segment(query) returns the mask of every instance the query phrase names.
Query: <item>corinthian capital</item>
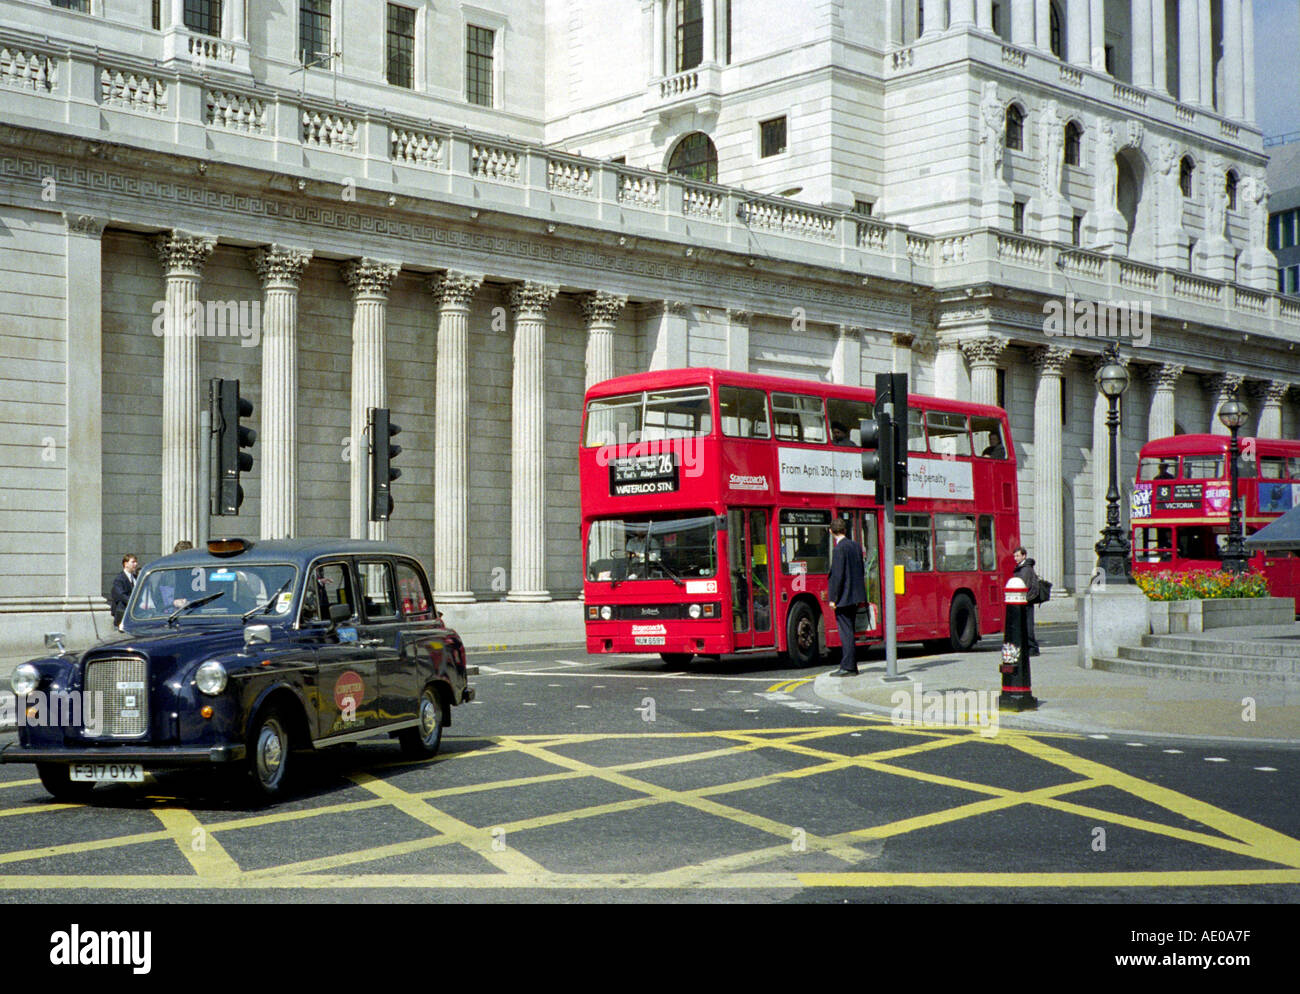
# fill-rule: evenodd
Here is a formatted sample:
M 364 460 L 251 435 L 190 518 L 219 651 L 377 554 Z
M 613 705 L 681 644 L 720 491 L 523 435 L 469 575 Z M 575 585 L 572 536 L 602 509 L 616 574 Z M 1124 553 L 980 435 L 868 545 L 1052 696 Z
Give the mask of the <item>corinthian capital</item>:
M 1235 395 L 1241 386 L 1244 379 L 1243 375 L 1229 372 L 1206 374 L 1202 376 L 1202 383 L 1206 390 L 1212 393 L 1221 401 L 1230 396 Z
M 1148 383 L 1153 390 L 1171 390 L 1175 389 L 1177 382 L 1184 372 L 1185 368 L 1183 364 L 1169 363 L 1145 366 L 1143 371 Z
M 298 289 L 302 275 L 312 256 L 312 250 L 293 248 L 275 244 L 265 248 L 259 248 L 252 251 L 252 262 L 264 289 Z
M 430 291 L 441 306 L 465 308 L 469 306 L 474 296 L 482 285 L 484 279 L 483 275 L 475 275 L 450 270 L 443 274 L 430 279 Z
M 984 365 L 995 365 L 1008 344 L 1008 339 L 1000 336 L 986 336 L 984 337 L 961 340 L 958 345 L 971 366 Z
M 400 270 L 400 264 L 367 258 L 346 262 L 342 269 L 343 278 L 355 299 L 364 297 L 379 298 L 386 298 L 392 283 Z
M 156 237 L 155 246 L 160 260 L 167 276 L 201 276 L 202 267 L 216 246 L 216 237 L 204 235 L 195 235 L 176 230 Z
M 1066 363 L 1070 357 L 1072 351 L 1068 348 L 1057 346 L 1049 346 L 1036 349 L 1033 354 L 1033 361 L 1041 376 L 1060 376 Z
M 1264 384 L 1263 395 L 1264 402 L 1270 404 L 1280 404 L 1292 385 L 1288 382 L 1277 380 L 1273 380 Z
M 611 324 L 616 321 L 618 316 L 626 305 L 628 296 L 608 293 L 603 291 L 597 291 L 585 294 L 581 299 L 581 309 L 585 320 L 588 325 L 602 324 Z
M 510 304 L 517 318 L 522 317 L 538 319 L 545 318 L 550 305 L 558 293 L 558 286 L 533 282 L 529 281 L 512 285 L 510 291 Z

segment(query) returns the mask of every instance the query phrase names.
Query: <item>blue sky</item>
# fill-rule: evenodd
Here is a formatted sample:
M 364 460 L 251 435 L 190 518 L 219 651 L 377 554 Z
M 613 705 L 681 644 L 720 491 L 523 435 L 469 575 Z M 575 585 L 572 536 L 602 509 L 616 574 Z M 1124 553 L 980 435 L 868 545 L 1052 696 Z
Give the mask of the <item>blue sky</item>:
M 1256 85 L 1258 123 L 1266 137 L 1300 131 L 1300 0 L 1255 0 Z

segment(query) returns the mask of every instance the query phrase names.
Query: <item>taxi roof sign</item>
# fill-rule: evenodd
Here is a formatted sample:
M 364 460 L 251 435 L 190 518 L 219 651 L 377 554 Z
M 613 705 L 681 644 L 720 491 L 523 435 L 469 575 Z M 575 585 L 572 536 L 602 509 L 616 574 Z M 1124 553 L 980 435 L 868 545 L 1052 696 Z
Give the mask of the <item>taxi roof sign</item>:
M 241 554 L 249 549 L 254 545 L 251 541 L 239 538 L 231 539 L 218 539 L 207 541 L 207 551 L 214 556 L 231 556 Z

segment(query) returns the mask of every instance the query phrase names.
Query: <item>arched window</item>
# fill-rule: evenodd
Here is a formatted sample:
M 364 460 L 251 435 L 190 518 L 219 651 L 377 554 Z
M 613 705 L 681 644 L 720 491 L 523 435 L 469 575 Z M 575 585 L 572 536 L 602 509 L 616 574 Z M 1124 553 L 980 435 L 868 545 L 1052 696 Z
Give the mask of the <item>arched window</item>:
M 1237 210 L 1237 200 L 1238 174 L 1233 170 L 1229 170 L 1226 175 L 1225 182 L 1225 188 L 1227 196 L 1227 209 L 1231 211 Z
M 1050 50 L 1059 59 L 1064 59 L 1064 52 L 1060 13 L 1057 3 L 1051 3 L 1049 8 L 1050 12 Z
M 1190 198 L 1192 194 L 1193 177 L 1195 166 L 1190 156 L 1184 156 L 1181 161 L 1180 166 L 1180 174 L 1179 178 L 1181 194 L 1185 197 Z
M 1008 108 L 1006 114 L 1006 129 L 1005 142 L 1007 149 L 1023 150 L 1024 113 L 1018 104 L 1013 103 Z
M 1081 143 L 1082 129 L 1076 122 L 1070 121 L 1065 125 L 1064 142 L 1064 160 L 1066 165 L 1079 166 L 1081 161 Z
M 683 137 L 674 148 L 669 158 L 668 173 L 690 179 L 717 183 L 717 155 L 715 146 L 707 135 L 702 132 L 694 132 Z

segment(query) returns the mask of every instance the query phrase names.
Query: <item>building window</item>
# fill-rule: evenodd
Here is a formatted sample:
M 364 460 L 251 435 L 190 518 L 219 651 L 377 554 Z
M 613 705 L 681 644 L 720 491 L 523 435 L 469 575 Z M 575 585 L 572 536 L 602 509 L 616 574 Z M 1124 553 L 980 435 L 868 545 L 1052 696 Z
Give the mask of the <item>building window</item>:
M 1197 242 L 1195 238 L 1191 238 L 1188 245 L 1186 263 L 1186 270 L 1189 272 L 1194 272 L 1194 264 L 1195 250 Z
M 787 147 L 786 135 L 787 131 L 787 117 L 782 117 L 762 122 L 760 123 L 761 142 L 760 155 L 765 158 L 784 153 Z
M 874 206 L 874 202 L 867 200 L 859 199 L 855 199 L 854 204 L 853 213 L 860 215 L 869 217 L 873 215 Z
M 221 31 L 222 0 L 184 0 L 183 18 L 185 26 L 192 31 L 219 38 Z
M 669 158 L 668 173 L 686 178 L 713 183 L 717 183 L 717 156 L 716 149 L 707 135 L 701 132 L 694 132 L 683 137 L 674 148 Z
M 1227 196 L 1227 207 L 1229 211 L 1237 211 L 1237 199 L 1238 177 L 1235 171 L 1229 170 L 1226 175 L 1225 182 L 1225 189 Z
M 1104 65 L 1106 73 L 1113 76 L 1115 71 L 1114 48 L 1112 45 L 1104 45 Z
M 1288 211 L 1280 215 L 1281 223 L 1280 228 L 1281 248 L 1289 248 L 1296 245 L 1296 225 L 1297 219 L 1300 215 L 1300 211 Z
M 1064 150 L 1064 161 L 1066 165 L 1079 166 L 1081 162 L 1081 143 L 1082 129 L 1075 121 L 1069 121 L 1065 127 Z
M 414 87 L 414 64 L 415 10 L 392 4 L 387 5 L 387 42 L 386 79 L 389 84 L 410 89 Z
M 161 26 L 161 0 L 152 0 L 151 9 L 151 26 L 153 30 L 160 30 Z
M 1269 217 L 1268 236 L 1268 247 L 1270 251 L 1275 251 L 1280 247 L 1281 224 L 1282 217 L 1281 214 L 1275 214 Z
M 703 0 L 676 0 L 676 71 L 680 72 L 699 66 L 703 60 Z
M 1001 20 L 1002 5 L 998 2 L 992 3 L 992 29 L 994 34 L 1003 37 Z
M 91 13 L 90 4 L 90 0 L 51 0 L 51 5 L 57 8 L 88 14 Z
M 1195 166 L 1190 156 L 1184 156 L 1181 161 L 1180 166 L 1180 175 L 1179 179 L 1181 192 L 1184 197 L 1190 198 L 1192 194 L 1193 177 Z
M 1083 215 L 1076 212 L 1073 216 L 1071 224 L 1071 232 L 1072 244 L 1075 246 L 1081 246 L 1083 233 Z
M 1013 205 L 1013 231 L 1018 234 L 1025 234 L 1025 215 L 1026 201 L 1020 200 L 1016 200 Z
M 1286 271 L 1287 275 L 1286 288 L 1285 292 L 1292 295 L 1300 293 L 1300 265 L 1287 267 Z
M 1060 378 L 1060 413 L 1061 427 L 1065 428 L 1068 424 L 1069 398 L 1069 378 L 1063 374 Z
M 1006 114 L 1006 130 L 1005 143 L 1008 150 L 1023 150 L 1023 131 L 1024 111 L 1016 104 L 1011 104 L 1008 108 Z
M 1059 59 L 1064 59 L 1064 51 L 1062 38 L 1061 19 L 1057 4 L 1053 3 L 1049 6 L 1050 14 L 1050 50 Z
M 493 30 L 471 25 L 467 25 L 466 83 L 466 97 L 469 103 L 489 107 L 493 106 L 493 71 L 495 34 Z
M 1006 404 L 1007 370 L 999 367 L 996 371 L 996 405 L 1005 410 Z
M 331 58 L 331 0 L 300 0 L 300 57 L 303 65 L 327 65 Z
M 732 0 L 725 0 L 725 60 L 726 64 L 730 64 L 732 60 Z

